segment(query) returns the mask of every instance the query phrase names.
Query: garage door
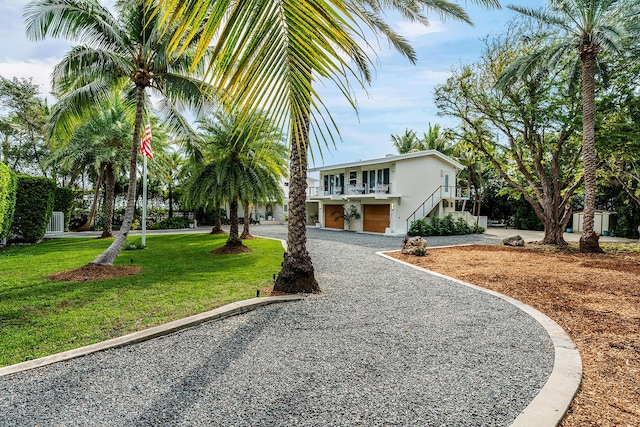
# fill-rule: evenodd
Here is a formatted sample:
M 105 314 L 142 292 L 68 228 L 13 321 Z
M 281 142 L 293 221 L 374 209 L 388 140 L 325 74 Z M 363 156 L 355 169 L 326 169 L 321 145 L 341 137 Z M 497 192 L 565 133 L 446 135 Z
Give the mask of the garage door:
M 364 215 L 363 222 L 363 231 L 384 233 L 387 227 L 390 227 L 390 204 L 385 204 L 383 205 L 363 205 L 363 211 Z
M 344 229 L 344 220 L 343 215 L 344 211 L 343 209 L 343 205 L 324 205 L 325 215 L 325 219 L 324 223 L 326 228 Z

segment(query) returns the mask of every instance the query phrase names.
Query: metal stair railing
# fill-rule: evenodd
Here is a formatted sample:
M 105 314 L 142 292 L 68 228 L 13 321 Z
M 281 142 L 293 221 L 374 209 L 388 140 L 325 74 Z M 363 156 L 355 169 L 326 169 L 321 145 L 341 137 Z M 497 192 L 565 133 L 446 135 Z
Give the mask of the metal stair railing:
M 443 186 L 441 185 L 429 196 L 425 200 L 406 220 L 407 224 L 407 231 L 409 230 L 410 222 L 416 221 L 416 216 L 420 210 L 422 210 L 422 214 L 421 218 L 425 218 L 430 211 L 442 200 Z M 427 209 L 427 205 L 429 206 Z

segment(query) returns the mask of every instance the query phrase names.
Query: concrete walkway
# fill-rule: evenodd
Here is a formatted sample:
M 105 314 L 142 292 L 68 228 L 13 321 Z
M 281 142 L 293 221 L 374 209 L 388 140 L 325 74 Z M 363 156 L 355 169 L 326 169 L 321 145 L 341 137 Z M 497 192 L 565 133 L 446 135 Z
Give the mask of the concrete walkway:
M 522 230 L 512 229 L 504 227 L 489 227 L 484 234 L 487 238 L 503 240 L 503 238 L 515 235 L 519 235 L 527 242 L 541 241 L 544 237 L 544 231 Z M 629 239 L 620 237 L 600 236 L 599 243 L 620 243 L 637 242 L 637 240 Z M 573 243 L 579 242 L 582 233 L 568 233 L 564 232 L 563 236 L 566 242 Z
M 323 292 L 300 301 L 261 308 L 247 314 L 204 324 L 159 338 L 0 378 L 0 426 L 32 425 L 99 426 L 263 426 L 480 425 L 505 426 L 511 424 L 540 391 L 552 371 L 554 362 L 553 344 L 541 324 L 502 298 L 376 256 L 376 250 L 398 249 L 402 238 L 310 229 L 308 245 Z M 453 243 L 497 241 L 488 235 L 430 239 L 430 246 Z M 258 226 L 251 232 L 281 238 L 287 234 L 282 226 Z

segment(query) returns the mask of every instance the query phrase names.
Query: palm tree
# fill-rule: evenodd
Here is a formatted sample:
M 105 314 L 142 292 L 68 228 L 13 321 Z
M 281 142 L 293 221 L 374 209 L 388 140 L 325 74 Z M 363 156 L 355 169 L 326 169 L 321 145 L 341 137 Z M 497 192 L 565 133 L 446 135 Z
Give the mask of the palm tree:
M 550 0 L 547 9 L 537 10 L 514 6 L 508 6 L 513 10 L 558 30 L 553 32 L 553 43 L 540 49 L 514 62 L 503 74 L 496 85 L 503 88 L 520 76 L 527 75 L 541 67 L 549 69 L 567 66 L 565 59 L 570 58 L 569 66 L 576 80 L 581 73 L 582 95 L 582 131 L 583 135 L 582 150 L 585 191 L 583 233 L 580 240 L 580 252 L 602 252 L 597 234 L 594 230 L 597 161 L 595 149 L 595 73 L 600 66 L 598 62 L 599 54 L 604 50 L 620 52 L 624 38 L 630 35 L 626 32 L 630 29 L 635 37 L 640 33 L 640 29 L 632 23 L 640 13 L 640 0 Z
M 383 16 L 387 9 L 398 11 L 406 19 L 428 25 L 424 10 L 436 11 L 443 16 L 471 22 L 462 8 L 448 1 L 412 0 L 384 2 L 373 0 L 305 0 L 273 2 L 261 0 L 234 1 L 230 0 L 209 0 L 182 2 L 158 0 L 167 9 L 164 15 L 169 23 L 179 22 L 178 30 L 174 36 L 174 47 L 178 48 L 193 36 L 204 33 L 199 42 L 199 51 L 204 52 L 215 36 L 216 44 L 209 67 L 212 86 L 224 88 L 224 103 L 239 110 L 241 115 L 261 107 L 270 112 L 277 127 L 289 129 L 290 151 L 290 190 L 287 252 L 275 285 L 276 290 L 287 292 L 319 292 L 310 257 L 306 248 L 306 198 L 307 158 L 311 135 L 315 135 L 320 149 L 323 141 L 333 141 L 334 124 L 313 83 L 321 80 L 333 82 L 355 108 L 350 81 L 352 77 L 360 87 L 370 82 L 370 62 L 364 47 L 369 45 L 361 29 L 365 27 L 388 39 L 393 46 L 414 62 L 416 57 L 408 43 L 384 22 Z M 498 6 L 496 0 L 480 0 L 479 3 Z M 205 26 L 201 33 L 192 29 L 201 23 Z
M 185 163 L 185 160 L 179 152 L 174 150 L 161 152 L 156 152 L 154 149 L 154 162 L 151 162 L 150 166 L 150 174 L 156 177 L 162 184 L 166 186 L 169 207 L 168 214 L 168 218 L 173 218 L 174 210 L 174 192 L 181 170 Z
M 419 142 L 421 150 L 436 150 L 446 155 L 451 155 L 454 151 L 454 146 L 451 141 L 451 137 L 450 132 L 442 130 L 441 126 L 438 124 L 432 125 L 428 122 L 428 130 L 423 134 L 423 138 Z
M 391 140 L 395 149 L 397 150 L 399 154 L 404 154 L 412 152 L 422 150 L 419 147 L 420 142 L 416 134 L 416 132 L 407 128 L 403 135 L 391 135 Z
M 217 114 L 215 118 L 206 118 L 199 122 L 202 148 L 204 152 L 200 157 L 204 159 L 204 164 L 195 163 L 194 171 L 185 185 L 184 192 L 189 204 L 203 206 L 210 202 L 218 210 L 218 202 L 224 200 L 229 203 L 230 232 L 225 247 L 230 248 L 242 246 L 242 242 L 238 235 L 238 201 L 244 201 L 246 207 L 251 201 L 274 198 L 282 201 L 282 191 L 279 184 L 286 171 L 286 148 L 282 142 L 280 133 L 267 123 L 262 122 L 269 119 L 263 114 L 254 113 L 249 121 L 234 115 Z M 255 129 L 261 130 L 256 134 Z
M 168 48 L 170 37 L 159 27 L 160 17 L 152 12 L 156 1 L 132 0 L 116 1 L 115 16 L 97 0 L 35 0 L 27 5 L 24 12 L 27 36 L 35 40 L 41 40 L 48 36 L 63 38 L 70 41 L 79 41 L 55 68 L 52 79 L 53 90 L 62 96 L 52 115 L 54 138 L 59 138 L 70 132 L 76 122 L 85 118 L 92 107 L 103 103 L 115 88 L 122 89 L 126 105 L 136 109 L 130 154 L 128 195 L 123 224 L 117 237 L 107 250 L 92 262 L 96 264 L 111 265 L 123 247 L 133 221 L 136 196 L 137 161 L 143 117 L 149 106 L 149 92 L 161 99 L 159 114 L 171 130 L 188 138 L 192 138 L 187 121 L 180 112 L 181 107 L 188 106 L 202 109 L 204 100 L 203 91 L 209 90 L 195 77 L 202 69 L 193 66 L 193 51 L 186 47 L 179 52 L 171 53 Z M 192 40 L 197 43 L 198 35 Z
M 94 218 L 97 196 L 103 180 L 105 184 L 105 190 L 102 221 L 103 225 L 102 238 L 113 237 L 112 221 L 114 210 L 115 188 L 116 175 L 126 172 L 128 156 L 127 143 L 131 138 L 131 123 L 126 116 L 124 106 L 118 94 L 114 94 L 114 98 L 107 104 L 102 105 L 96 109 L 91 119 L 77 128 L 74 132 L 69 142 L 61 146 L 51 153 L 46 162 L 68 169 L 81 169 L 90 165 L 94 168 L 97 177 L 95 185 L 94 199 L 88 221 L 89 226 Z

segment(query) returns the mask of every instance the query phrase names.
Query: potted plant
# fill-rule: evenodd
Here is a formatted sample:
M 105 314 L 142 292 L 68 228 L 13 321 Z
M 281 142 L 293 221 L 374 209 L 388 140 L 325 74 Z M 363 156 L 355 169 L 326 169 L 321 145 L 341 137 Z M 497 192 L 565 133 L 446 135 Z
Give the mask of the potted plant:
M 353 221 L 361 218 L 361 214 L 360 213 L 355 205 L 350 205 L 349 207 L 344 209 L 343 214 L 338 217 L 342 216 L 347 225 L 347 229 L 350 231 L 354 231 L 352 229 Z

